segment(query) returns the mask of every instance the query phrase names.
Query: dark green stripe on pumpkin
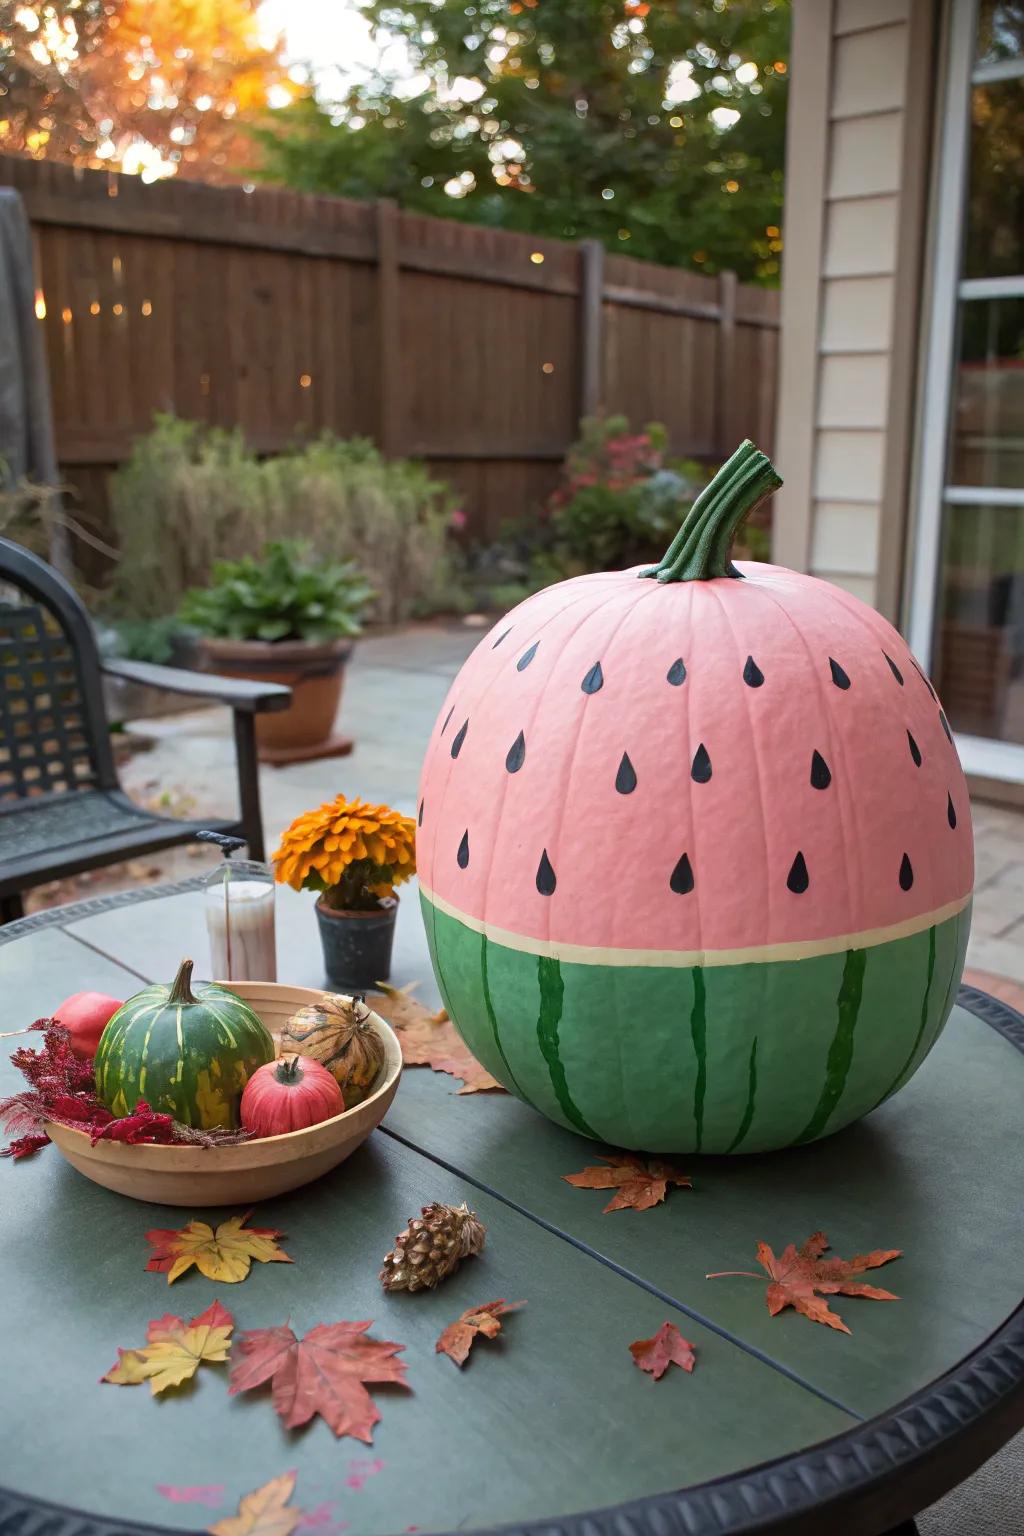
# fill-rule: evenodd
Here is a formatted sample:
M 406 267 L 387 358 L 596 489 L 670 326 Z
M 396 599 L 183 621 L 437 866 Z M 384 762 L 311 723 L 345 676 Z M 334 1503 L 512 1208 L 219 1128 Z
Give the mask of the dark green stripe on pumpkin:
M 694 1090 L 694 1118 L 696 1130 L 696 1151 L 700 1152 L 703 1138 L 704 1104 L 707 1082 L 706 997 L 704 973 L 702 967 L 694 967 L 691 972 L 694 990 L 694 997 L 691 1013 L 691 1036 L 697 1062 L 697 1072 Z
M 928 1023 L 931 993 L 936 963 L 936 928 L 934 924 L 928 931 L 928 954 L 925 987 L 922 999 L 920 1022 L 913 1044 L 900 1070 L 892 1084 L 880 1098 L 878 1104 L 882 1103 L 899 1088 L 907 1074 L 921 1044 Z
M 489 941 L 485 933 L 480 934 L 481 983 L 484 1005 L 495 1043 L 510 1079 L 516 1091 L 525 1097 L 511 1068 L 499 1034 L 499 1030 L 488 979 L 488 953 Z
M 725 1151 L 729 1154 L 738 1148 L 748 1133 L 753 1119 L 757 1087 L 757 1036 L 752 1040 L 748 1072 L 748 1096 L 742 1120 L 735 1136 Z
M 853 1057 L 854 1034 L 862 998 L 867 956 L 866 950 L 848 950 L 837 1002 L 837 1025 L 828 1053 L 825 1080 L 817 1106 L 804 1130 L 796 1139 L 797 1144 L 815 1139 L 823 1133 L 843 1094 Z
M 537 960 L 537 972 L 540 991 L 540 1007 L 537 1026 L 537 1036 L 540 1048 L 548 1067 L 549 1074 L 556 1097 L 564 1115 L 582 1133 L 598 1139 L 597 1134 L 586 1121 L 573 1100 L 569 1090 L 565 1070 L 559 1054 L 559 1038 L 558 1027 L 561 1021 L 564 998 L 564 985 L 561 974 L 561 964 L 557 959 L 541 956 Z

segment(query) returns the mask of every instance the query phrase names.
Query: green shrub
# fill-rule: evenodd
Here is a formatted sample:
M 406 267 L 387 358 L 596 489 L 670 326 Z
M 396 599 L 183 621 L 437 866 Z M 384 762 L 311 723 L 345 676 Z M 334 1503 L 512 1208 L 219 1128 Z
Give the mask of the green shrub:
M 329 434 L 262 462 L 246 447 L 242 433 L 158 414 L 152 431 L 136 441 L 130 457 L 111 479 L 111 507 L 121 556 L 110 601 L 114 610 L 128 617 L 175 612 L 186 590 L 207 583 L 216 560 L 239 560 L 270 541 L 298 536 L 309 541 L 320 560 L 353 562 L 376 593 L 370 613 L 380 622 L 392 623 L 445 608 L 452 581 L 448 535 L 452 509 L 451 493 L 416 463 L 384 460 L 368 439 L 339 440 Z
M 326 562 L 316 557 L 308 543 L 296 540 L 268 541 L 259 560 L 247 555 L 236 561 L 215 561 L 209 585 L 187 591 L 180 609 L 181 618 L 206 636 L 239 641 L 281 642 L 295 640 L 323 643 L 342 637 L 353 637 L 361 633 L 360 616 L 372 594 L 351 563 Z

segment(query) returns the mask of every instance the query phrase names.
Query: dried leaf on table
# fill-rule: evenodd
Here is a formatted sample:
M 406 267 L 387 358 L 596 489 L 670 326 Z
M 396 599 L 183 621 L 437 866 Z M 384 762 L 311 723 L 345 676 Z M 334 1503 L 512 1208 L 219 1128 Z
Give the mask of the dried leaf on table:
M 229 1356 L 234 1319 L 219 1302 L 214 1302 L 207 1310 L 186 1323 L 182 1318 L 168 1314 L 150 1322 L 147 1332 L 147 1344 L 139 1349 L 119 1349 L 117 1363 L 100 1379 L 116 1385 L 137 1385 L 149 1380 L 153 1395 L 192 1379 L 201 1363 L 224 1362 Z
M 460 1317 L 445 1328 L 435 1345 L 435 1353 L 446 1353 L 460 1368 L 464 1364 L 477 1337 L 494 1338 L 502 1331 L 501 1317 L 524 1306 L 524 1301 L 508 1303 L 503 1298 L 466 1310 Z
M 389 1384 L 405 1387 L 405 1364 L 395 1358 L 405 1345 L 367 1337 L 371 1322 L 343 1322 L 315 1327 L 300 1340 L 288 1325 L 242 1333 L 237 1342 L 237 1357 L 231 1373 L 231 1395 L 272 1382 L 272 1404 L 288 1429 L 298 1428 L 319 1413 L 337 1436 L 348 1435 L 372 1444 L 372 1428 L 382 1418 L 364 1383 Z
M 297 1473 L 291 1470 L 272 1480 L 259 1489 L 242 1496 L 236 1515 L 225 1517 L 206 1528 L 212 1536 L 289 1536 L 304 1518 L 304 1511 L 288 1505 L 294 1491 Z
M 691 1373 L 695 1365 L 695 1347 L 682 1336 L 677 1326 L 666 1321 L 652 1338 L 632 1342 L 629 1347 L 637 1366 L 658 1381 L 672 1363 Z
M 182 1229 L 154 1229 L 145 1234 L 154 1251 L 146 1266 L 147 1270 L 166 1273 L 170 1285 L 194 1264 L 206 1279 L 235 1284 L 247 1278 L 253 1260 L 260 1262 L 294 1262 L 277 1245 L 275 1240 L 284 1234 L 278 1229 L 245 1227 L 251 1211 L 230 1218 L 219 1224 L 215 1232 L 206 1222 L 192 1220 Z
M 902 1250 L 876 1250 L 849 1260 L 822 1257 L 829 1244 L 824 1232 L 816 1232 L 798 1249 L 790 1243 L 777 1259 L 769 1244 L 758 1242 L 757 1259 L 771 1280 L 765 1294 L 769 1313 L 773 1316 L 790 1306 L 811 1320 L 847 1333 L 851 1331 L 838 1315 L 831 1311 L 825 1296 L 837 1293 L 877 1300 L 898 1300 L 897 1296 L 883 1289 L 859 1281 L 856 1277 L 867 1270 L 879 1267 L 901 1256 Z M 741 1275 L 761 1279 L 755 1272 L 731 1271 L 709 1274 L 707 1278 L 721 1278 L 731 1275 Z
M 577 1188 L 600 1189 L 618 1188 L 618 1192 L 603 1209 L 607 1212 L 626 1208 L 644 1210 L 664 1201 L 669 1184 L 692 1189 L 692 1180 L 678 1171 L 672 1164 L 657 1158 L 643 1158 L 631 1152 L 620 1152 L 602 1160 L 607 1166 L 590 1165 L 577 1174 L 563 1176 L 564 1180 Z
M 381 992 L 369 995 L 367 1002 L 397 1031 L 405 1066 L 430 1066 L 434 1071 L 443 1072 L 463 1080 L 464 1086 L 458 1090 L 459 1094 L 487 1091 L 505 1092 L 502 1086 L 471 1054 L 443 1009 L 434 1013 L 410 995 L 418 982 L 399 989 L 380 983 Z

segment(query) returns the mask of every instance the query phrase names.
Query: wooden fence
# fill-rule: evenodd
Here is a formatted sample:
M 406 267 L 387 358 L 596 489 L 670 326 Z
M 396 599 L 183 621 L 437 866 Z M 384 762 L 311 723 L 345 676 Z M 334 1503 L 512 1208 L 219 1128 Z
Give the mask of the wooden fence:
M 596 242 L 567 243 L 404 213 L 389 203 L 366 204 L 276 190 L 221 189 L 176 180 L 146 186 L 137 178 L 0 156 L 0 181 L 20 190 L 33 224 L 60 463 L 88 507 L 103 508 L 105 479 L 158 409 L 225 426 L 239 425 L 258 451 L 275 451 L 304 432 L 370 435 L 387 454 L 418 456 L 460 491 L 472 531 L 485 536 L 549 494 L 582 415 L 601 410 L 667 423 L 673 452 L 714 461 L 746 434 L 771 447 L 778 334 L 778 294 L 738 284 L 731 272 L 714 278 L 605 253 Z

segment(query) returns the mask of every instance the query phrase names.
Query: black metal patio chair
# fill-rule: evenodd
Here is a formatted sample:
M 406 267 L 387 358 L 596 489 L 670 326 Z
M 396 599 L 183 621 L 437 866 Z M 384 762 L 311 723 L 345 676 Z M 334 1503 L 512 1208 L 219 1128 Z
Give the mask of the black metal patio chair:
M 230 679 L 156 665 L 101 658 L 88 614 L 78 595 L 56 571 L 21 546 L 0 537 L 0 923 L 21 916 L 23 892 L 47 881 L 191 841 L 202 826 L 246 839 L 251 858 L 264 858 L 255 733 L 255 714 L 286 708 L 292 694 L 284 686 Z M 238 820 L 197 823 L 155 814 L 133 803 L 119 785 L 101 684 L 104 674 L 227 705 L 233 710 L 240 807 Z

